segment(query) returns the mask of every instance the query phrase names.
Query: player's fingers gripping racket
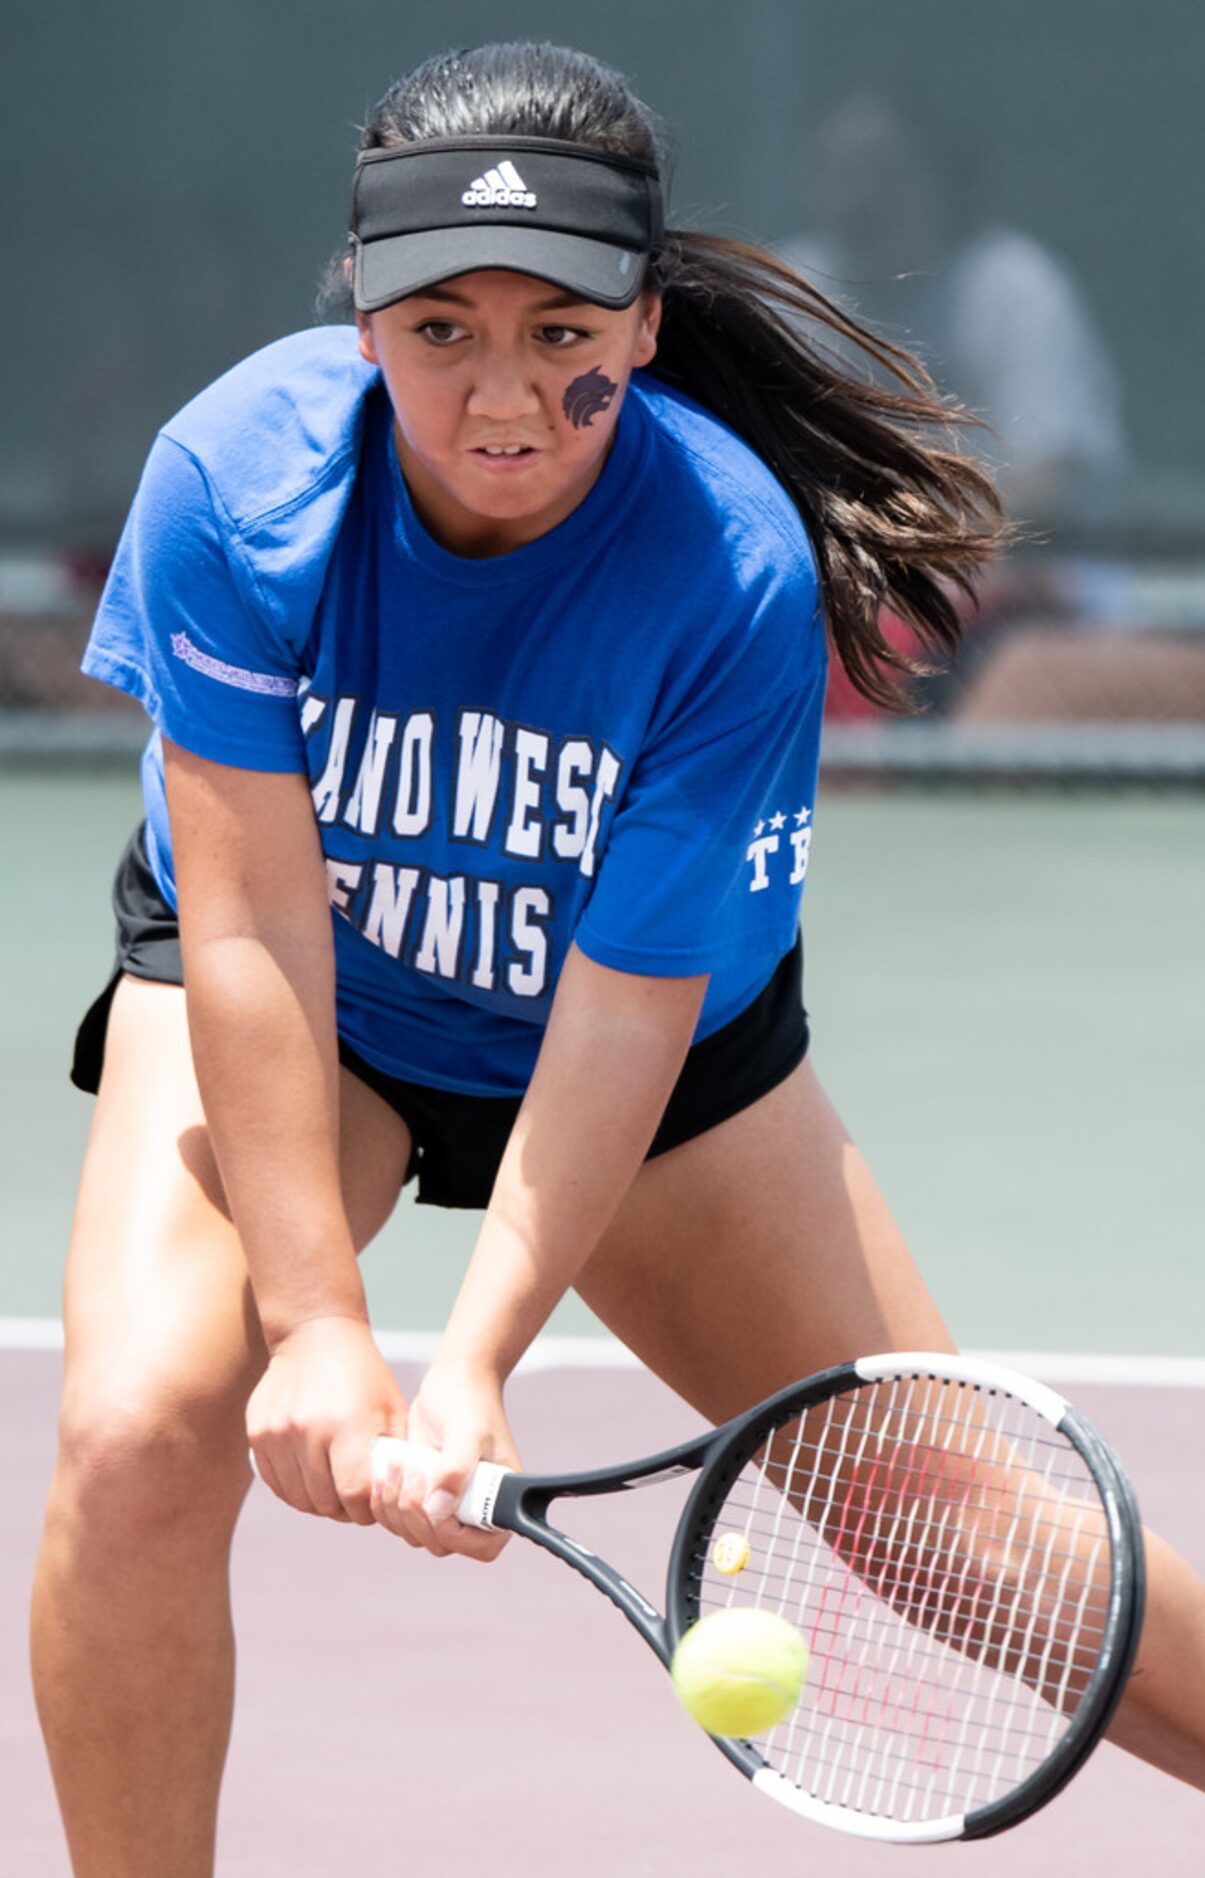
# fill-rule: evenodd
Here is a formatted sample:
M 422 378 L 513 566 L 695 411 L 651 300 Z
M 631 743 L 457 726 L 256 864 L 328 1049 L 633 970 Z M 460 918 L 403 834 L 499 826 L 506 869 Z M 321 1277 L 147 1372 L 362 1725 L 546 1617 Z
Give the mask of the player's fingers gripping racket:
M 613 1601 L 665 1663 L 695 1620 L 725 1607 L 754 1606 L 783 1616 L 803 1632 L 811 1670 L 797 1708 L 757 1739 L 717 1738 L 717 1747 L 763 1792 L 808 1819 L 873 1838 L 911 1843 L 990 1835 L 1023 1819 L 1051 1798 L 1081 1765 L 1115 1709 L 1136 1649 L 1144 1597 L 1141 1529 L 1130 1487 L 1099 1435 L 1053 1391 L 996 1366 L 930 1354 L 894 1353 L 835 1368 L 788 1389 L 708 1435 L 633 1465 L 577 1475 L 531 1477 L 481 1463 L 460 1505 L 463 1522 L 517 1532 L 564 1560 Z M 548 1523 L 548 1507 L 557 1497 L 606 1494 L 693 1470 L 699 1473 L 672 1542 L 664 1617 L 605 1561 Z M 382 1438 L 375 1461 L 382 1469 L 398 1444 Z

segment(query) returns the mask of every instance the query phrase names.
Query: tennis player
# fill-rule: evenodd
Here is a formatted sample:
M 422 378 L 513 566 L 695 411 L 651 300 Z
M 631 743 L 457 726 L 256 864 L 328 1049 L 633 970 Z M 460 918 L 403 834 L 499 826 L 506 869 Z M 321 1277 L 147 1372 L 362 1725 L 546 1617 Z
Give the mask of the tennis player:
M 432 60 L 389 91 L 365 130 L 353 195 L 349 320 L 284 339 L 237 366 L 166 424 L 152 450 L 99 611 L 85 670 L 141 698 L 155 726 L 143 766 L 146 816 L 117 870 L 118 970 L 78 1035 L 75 1080 L 99 1091 L 69 1256 L 62 1436 L 33 1606 L 36 1690 L 77 1874 L 208 1874 L 233 1693 L 227 1558 L 253 1451 L 266 1482 L 295 1509 L 391 1529 L 434 1552 L 492 1556 L 499 1541 L 458 1527 L 451 1509 L 475 1459 L 517 1460 L 503 1405 L 506 1378 L 568 1286 L 697 1410 L 723 1419 L 795 1377 L 869 1348 L 949 1348 L 950 1337 L 873 1182 L 810 1067 L 797 930 L 812 833 L 827 645 L 868 698 L 891 701 L 904 663 L 878 630 L 883 606 L 909 617 L 932 652 L 957 643 L 955 599 L 1004 537 L 991 483 L 950 436 L 951 412 L 904 354 L 889 353 L 758 249 L 665 227 L 654 122 L 615 74 L 576 52 L 512 44 Z M 373 1341 L 356 1259 L 413 1178 L 421 1203 L 486 1209 L 471 1268 L 421 1389 L 408 1404 Z M 1205 1594 L 1188 1569 L 1154 1541 L 1146 1643 L 1115 1733 L 1166 1768 L 1205 1781 Z M 437 1479 L 369 1482 L 373 1437 L 403 1432 L 442 1451 Z M 828 328 L 896 367 L 896 390 L 875 389 L 825 353 Z

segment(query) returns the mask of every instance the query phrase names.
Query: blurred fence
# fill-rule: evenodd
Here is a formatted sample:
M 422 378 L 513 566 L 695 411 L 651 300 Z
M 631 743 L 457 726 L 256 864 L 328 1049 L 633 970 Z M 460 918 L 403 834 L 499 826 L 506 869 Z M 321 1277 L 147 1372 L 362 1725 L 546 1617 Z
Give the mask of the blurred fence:
M 866 707 L 839 671 L 831 680 L 823 757 L 830 772 L 931 781 L 1032 782 L 1205 786 L 1205 562 L 1111 560 L 1032 550 L 1008 556 L 984 583 L 981 607 L 965 621 L 965 641 L 952 668 L 913 688 L 920 710 L 916 716 L 889 718 Z M 889 621 L 889 635 L 908 645 L 908 631 Z
M 553 0 L 510 0 L 507 35 L 574 40 L 622 68 L 675 131 L 674 220 L 770 242 L 866 323 L 924 357 L 941 386 L 992 426 L 975 437 L 1032 537 L 990 580 L 955 667 L 921 687 L 922 717 L 888 722 L 833 679 L 825 751 L 828 770 L 862 776 L 1205 783 L 1205 418 L 1197 309 L 1205 292 L 1205 247 L 1191 189 L 1205 162 L 1205 13 L 1196 0 L 1061 0 L 910 0 L 753 0 L 736 11 L 719 0 L 616 0 L 587 24 Z M 489 0 L 364 0 L 352 20 L 327 0 L 216 0 L 202 13 L 119 0 L 106 9 L 15 0 L 0 13 L 0 70 L 13 80 L 1 119 L 0 210 L 25 272 L 0 305 L 0 760 L 124 757 L 142 741 L 142 714 L 76 669 L 103 574 L 155 425 L 237 357 L 310 320 L 313 284 L 343 230 L 355 128 L 388 80 L 434 50 L 499 35 Z
M 980 613 L 968 621 L 964 650 L 951 670 L 915 687 L 920 714 L 892 719 L 866 705 L 838 670 L 831 681 L 824 744 L 825 767 L 831 775 L 932 782 L 1052 782 L 1205 787 L 1205 568 L 1189 563 L 1118 563 L 1107 569 L 1108 607 L 1102 603 L 1103 569 L 1080 558 L 1033 554 L 1013 556 L 988 584 Z M 0 557 L 0 762 L 127 761 L 140 747 L 147 729 L 142 710 L 123 695 L 82 676 L 78 667 L 100 585 L 98 564 L 33 553 Z M 1090 609 L 1080 590 L 1091 579 L 1097 589 Z M 892 636 L 907 644 L 908 632 L 892 621 Z

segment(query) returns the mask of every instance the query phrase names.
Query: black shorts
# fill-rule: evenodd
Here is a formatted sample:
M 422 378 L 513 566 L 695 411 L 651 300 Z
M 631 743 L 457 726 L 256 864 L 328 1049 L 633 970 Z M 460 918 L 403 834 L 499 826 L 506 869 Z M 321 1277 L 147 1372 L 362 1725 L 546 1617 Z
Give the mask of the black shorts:
M 650 1159 L 703 1133 L 752 1104 L 786 1078 L 806 1055 L 810 1033 L 802 1000 L 802 942 L 798 939 L 754 1001 L 722 1028 L 691 1047 L 648 1153 Z M 456 1208 L 484 1208 L 522 1098 L 461 1094 L 396 1079 L 371 1066 L 340 1038 L 341 1063 L 378 1094 L 404 1119 L 414 1144 L 406 1179 L 418 1178 L 418 1202 Z M 127 845 L 114 880 L 113 901 L 117 924 L 117 954 L 113 977 L 82 1019 L 76 1038 L 71 1080 L 79 1088 L 94 1094 L 99 1087 L 109 1010 L 120 975 L 180 985 L 184 983 L 177 917 L 162 897 L 148 863 L 142 828 Z

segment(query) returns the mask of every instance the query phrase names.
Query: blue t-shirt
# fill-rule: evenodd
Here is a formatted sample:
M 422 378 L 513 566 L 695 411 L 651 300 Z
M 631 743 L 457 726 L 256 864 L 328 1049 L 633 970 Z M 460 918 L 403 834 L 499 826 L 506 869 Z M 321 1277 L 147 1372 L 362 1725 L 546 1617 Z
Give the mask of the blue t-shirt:
M 142 764 L 151 864 L 168 902 L 176 904 L 159 735 L 221 764 L 309 775 L 333 905 L 339 1033 L 373 1065 L 399 1078 L 485 1095 L 521 1093 L 531 1076 L 560 968 L 572 941 L 604 966 L 656 976 L 711 974 L 696 1036 L 708 1036 L 750 1003 L 794 940 L 811 836 L 826 659 L 813 555 L 795 507 L 763 463 L 713 416 L 645 374 L 632 379 L 602 475 L 578 508 L 545 536 L 506 555 L 474 560 L 444 550 L 418 520 L 393 450 L 390 406 L 378 372 L 360 360 L 353 328 L 322 328 L 274 343 L 218 380 L 166 425 L 153 446 L 99 609 L 83 669 L 138 696 L 157 727 Z

